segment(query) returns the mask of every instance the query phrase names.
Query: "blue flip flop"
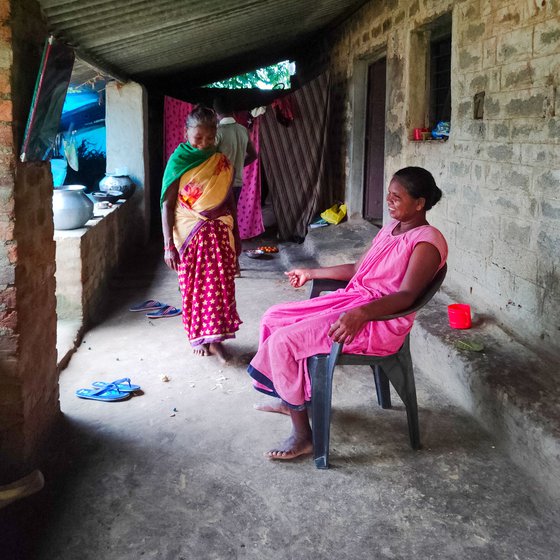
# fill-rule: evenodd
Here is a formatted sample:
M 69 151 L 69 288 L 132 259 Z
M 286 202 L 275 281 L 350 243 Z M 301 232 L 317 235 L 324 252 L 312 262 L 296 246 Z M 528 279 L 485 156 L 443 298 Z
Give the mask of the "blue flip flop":
M 174 317 L 180 315 L 181 315 L 181 310 L 173 306 L 167 305 L 161 309 L 146 314 L 147 317 L 155 319 L 160 318 Z
M 132 393 L 141 389 L 141 386 L 132 384 L 130 378 L 122 378 L 109 383 L 101 381 L 96 381 L 92 383 L 92 387 L 101 388 L 105 387 L 109 385 L 115 385 L 120 392 L 125 393 Z
M 129 308 L 129 311 L 134 312 L 138 312 L 154 310 L 165 308 L 167 305 L 156 300 L 150 299 Z
M 107 384 L 103 388 L 95 390 L 89 389 L 80 389 L 76 391 L 76 396 L 80 398 L 109 402 L 116 401 L 120 401 L 128 399 L 132 396 L 131 393 L 119 391 L 118 386 L 111 384 Z

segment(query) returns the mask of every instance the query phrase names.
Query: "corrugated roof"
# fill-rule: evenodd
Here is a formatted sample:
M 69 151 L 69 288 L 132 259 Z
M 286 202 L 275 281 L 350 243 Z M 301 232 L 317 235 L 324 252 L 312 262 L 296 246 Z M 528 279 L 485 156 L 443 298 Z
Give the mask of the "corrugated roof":
M 189 86 L 197 86 L 286 58 L 293 56 L 301 46 L 363 5 L 366 0 L 197 0 L 39 0 L 52 33 L 75 47 L 78 57 L 115 77 L 123 79 L 131 78 L 143 83 L 163 83 L 180 79 L 189 80 Z

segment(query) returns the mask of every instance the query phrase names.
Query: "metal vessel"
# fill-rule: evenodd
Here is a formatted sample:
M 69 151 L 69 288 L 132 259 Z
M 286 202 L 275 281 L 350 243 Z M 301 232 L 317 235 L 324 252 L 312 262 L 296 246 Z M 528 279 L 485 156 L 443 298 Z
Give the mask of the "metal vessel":
M 124 195 L 120 198 L 129 199 L 135 191 L 136 185 L 128 175 L 106 173 L 105 177 L 100 180 L 99 185 L 99 190 L 104 192 L 111 191 L 121 191 Z
M 93 216 L 94 205 L 91 199 L 85 194 L 86 187 L 82 185 L 66 185 L 53 190 L 53 212 L 54 228 L 57 230 L 69 230 L 83 227 Z

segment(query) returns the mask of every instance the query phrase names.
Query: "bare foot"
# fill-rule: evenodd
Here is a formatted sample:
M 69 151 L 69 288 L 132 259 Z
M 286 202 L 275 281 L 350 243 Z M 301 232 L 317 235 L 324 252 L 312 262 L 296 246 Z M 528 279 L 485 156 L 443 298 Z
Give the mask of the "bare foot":
M 200 356 L 202 357 L 207 356 L 210 354 L 209 349 L 207 344 L 202 344 L 197 346 L 192 349 L 194 355 L 196 356 Z
M 215 343 L 209 343 L 208 348 L 209 354 L 214 355 L 218 358 L 221 363 L 227 363 L 229 359 L 229 356 L 221 342 Z
M 313 451 L 313 447 L 312 440 L 307 438 L 299 438 L 292 435 L 276 449 L 273 449 L 265 453 L 266 457 L 273 460 L 291 460 L 299 456 L 311 454 Z
M 257 404 L 253 405 L 255 409 L 261 411 L 279 413 L 281 414 L 290 415 L 290 408 L 281 401 L 279 400 L 272 404 Z

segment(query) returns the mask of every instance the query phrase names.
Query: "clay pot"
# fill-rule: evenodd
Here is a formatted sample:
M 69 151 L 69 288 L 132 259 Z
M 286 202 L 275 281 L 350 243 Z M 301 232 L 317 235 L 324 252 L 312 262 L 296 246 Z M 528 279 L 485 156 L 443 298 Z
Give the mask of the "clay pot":
M 69 230 L 83 227 L 93 216 L 94 205 L 90 198 L 85 194 L 86 187 L 82 185 L 66 185 L 53 190 L 53 214 L 54 226 L 56 230 Z

